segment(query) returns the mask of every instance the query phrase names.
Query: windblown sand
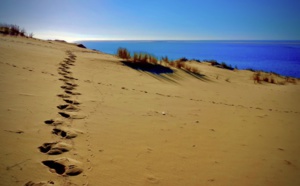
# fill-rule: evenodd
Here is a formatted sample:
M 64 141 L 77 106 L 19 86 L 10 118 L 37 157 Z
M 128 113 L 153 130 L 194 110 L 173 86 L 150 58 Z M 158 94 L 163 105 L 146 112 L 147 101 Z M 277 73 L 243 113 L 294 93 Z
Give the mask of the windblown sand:
M 181 70 L 177 70 L 173 73 L 160 76 L 132 69 L 122 64 L 118 58 L 107 54 L 77 47 L 74 45 L 60 42 L 0 36 L 0 146 L 0 185 L 101 185 L 105 186 L 154 185 L 172 186 L 220 185 L 252 186 L 257 185 L 300 185 L 300 82 L 280 85 L 266 83 L 255 84 L 252 79 L 253 71 L 232 71 L 220 69 L 206 64 L 191 63 L 196 66 L 206 78 L 197 78 Z

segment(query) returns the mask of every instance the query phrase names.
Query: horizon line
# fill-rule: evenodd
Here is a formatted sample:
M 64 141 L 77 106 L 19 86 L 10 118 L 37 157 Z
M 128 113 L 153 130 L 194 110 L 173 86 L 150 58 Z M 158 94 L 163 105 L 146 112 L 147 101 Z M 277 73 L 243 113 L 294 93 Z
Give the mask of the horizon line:
M 73 40 L 76 41 L 300 41 L 300 39 L 80 39 L 78 40 Z
M 146 40 L 132 39 L 124 40 L 126 39 L 107 40 L 103 40 L 99 39 L 101 40 L 75 40 L 70 43 L 90 42 L 225 42 L 238 43 L 245 42 L 249 43 L 254 42 L 261 42 L 268 43 L 278 42 L 290 42 L 293 44 L 300 44 L 300 40 L 273 40 L 269 39 L 263 40 L 242 40 L 234 39 L 232 40 L 228 39 L 218 40 L 220 39 L 216 39 L 208 40 L 210 39 L 204 40 L 198 40 L 200 39 L 194 40 L 189 40 L 191 39 L 185 40 L 180 39 L 178 40 L 160 40 L 162 39 L 154 40 Z

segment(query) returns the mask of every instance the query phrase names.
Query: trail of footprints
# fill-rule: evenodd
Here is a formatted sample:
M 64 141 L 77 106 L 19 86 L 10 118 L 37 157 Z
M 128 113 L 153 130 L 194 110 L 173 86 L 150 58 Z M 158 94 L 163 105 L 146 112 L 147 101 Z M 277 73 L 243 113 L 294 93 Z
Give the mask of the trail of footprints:
M 76 56 L 70 51 L 65 52 L 68 56 L 64 61 L 60 63 L 58 69 L 58 73 L 60 76 L 59 80 L 63 82 L 61 88 L 64 92 L 56 96 L 62 99 L 62 104 L 57 106 L 59 118 L 46 120 L 45 119 L 44 123 L 52 127 L 52 134 L 57 136 L 58 140 L 51 142 L 47 142 L 38 147 L 38 149 L 40 152 L 50 156 L 61 155 L 70 151 L 72 151 L 74 142 L 75 141 L 71 141 L 83 132 L 72 128 L 72 124 L 73 120 L 79 119 L 83 119 L 86 117 L 77 113 L 80 111 L 80 103 L 76 98 L 82 94 L 76 91 L 77 86 L 76 82 L 78 79 L 72 76 L 71 66 L 75 66 Z M 65 157 L 60 157 L 42 161 L 42 164 L 49 168 L 50 172 L 55 173 L 59 175 L 66 176 L 75 176 L 80 174 L 83 172 L 82 163 L 78 161 L 71 158 Z M 31 181 L 24 185 L 43 185 L 43 182 L 35 183 Z M 46 185 L 50 183 L 45 183 Z

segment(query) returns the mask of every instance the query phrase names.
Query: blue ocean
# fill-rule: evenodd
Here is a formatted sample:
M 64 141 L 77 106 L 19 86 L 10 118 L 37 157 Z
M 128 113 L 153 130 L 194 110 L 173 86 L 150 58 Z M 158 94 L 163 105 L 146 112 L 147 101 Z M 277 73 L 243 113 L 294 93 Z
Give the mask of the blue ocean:
M 80 41 L 80 43 L 84 44 L 87 48 L 94 49 L 111 54 L 116 54 L 117 48 L 122 47 L 126 48 L 131 52 L 145 52 L 154 55 L 159 58 L 166 56 L 170 59 L 176 59 L 184 57 L 189 59 L 210 60 L 215 60 L 219 62 L 223 62 L 239 69 L 248 69 L 261 70 L 269 72 L 274 72 L 282 75 L 300 78 L 300 41 Z

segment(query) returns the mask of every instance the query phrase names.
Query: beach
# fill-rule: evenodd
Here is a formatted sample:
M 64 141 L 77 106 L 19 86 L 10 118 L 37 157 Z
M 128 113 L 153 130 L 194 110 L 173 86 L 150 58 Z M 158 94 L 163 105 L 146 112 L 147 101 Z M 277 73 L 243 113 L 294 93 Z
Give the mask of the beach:
M 300 84 L 299 80 L 283 83 L 284 78 L 274 77 L 277 83 L 256 83 L 253 79 L 253 72 L 245 70 L 228 70 L 214 67 L 207 63 L 187 62 L 199 70 L 204 77 L 198 77 L 176 68 L 173 73 L 158 75 L 143 71 L 136 70 L 124 65 L 118 57 L 60 41 L 52 41 L 0 35 L 0 100 L 1 104 L 0 109 L 1 122 L 0 129 L 1 162 L 0 185 L 158 185 L 166 186 L 171 185 L 273 185 L 300 185 L 300 124 Z

